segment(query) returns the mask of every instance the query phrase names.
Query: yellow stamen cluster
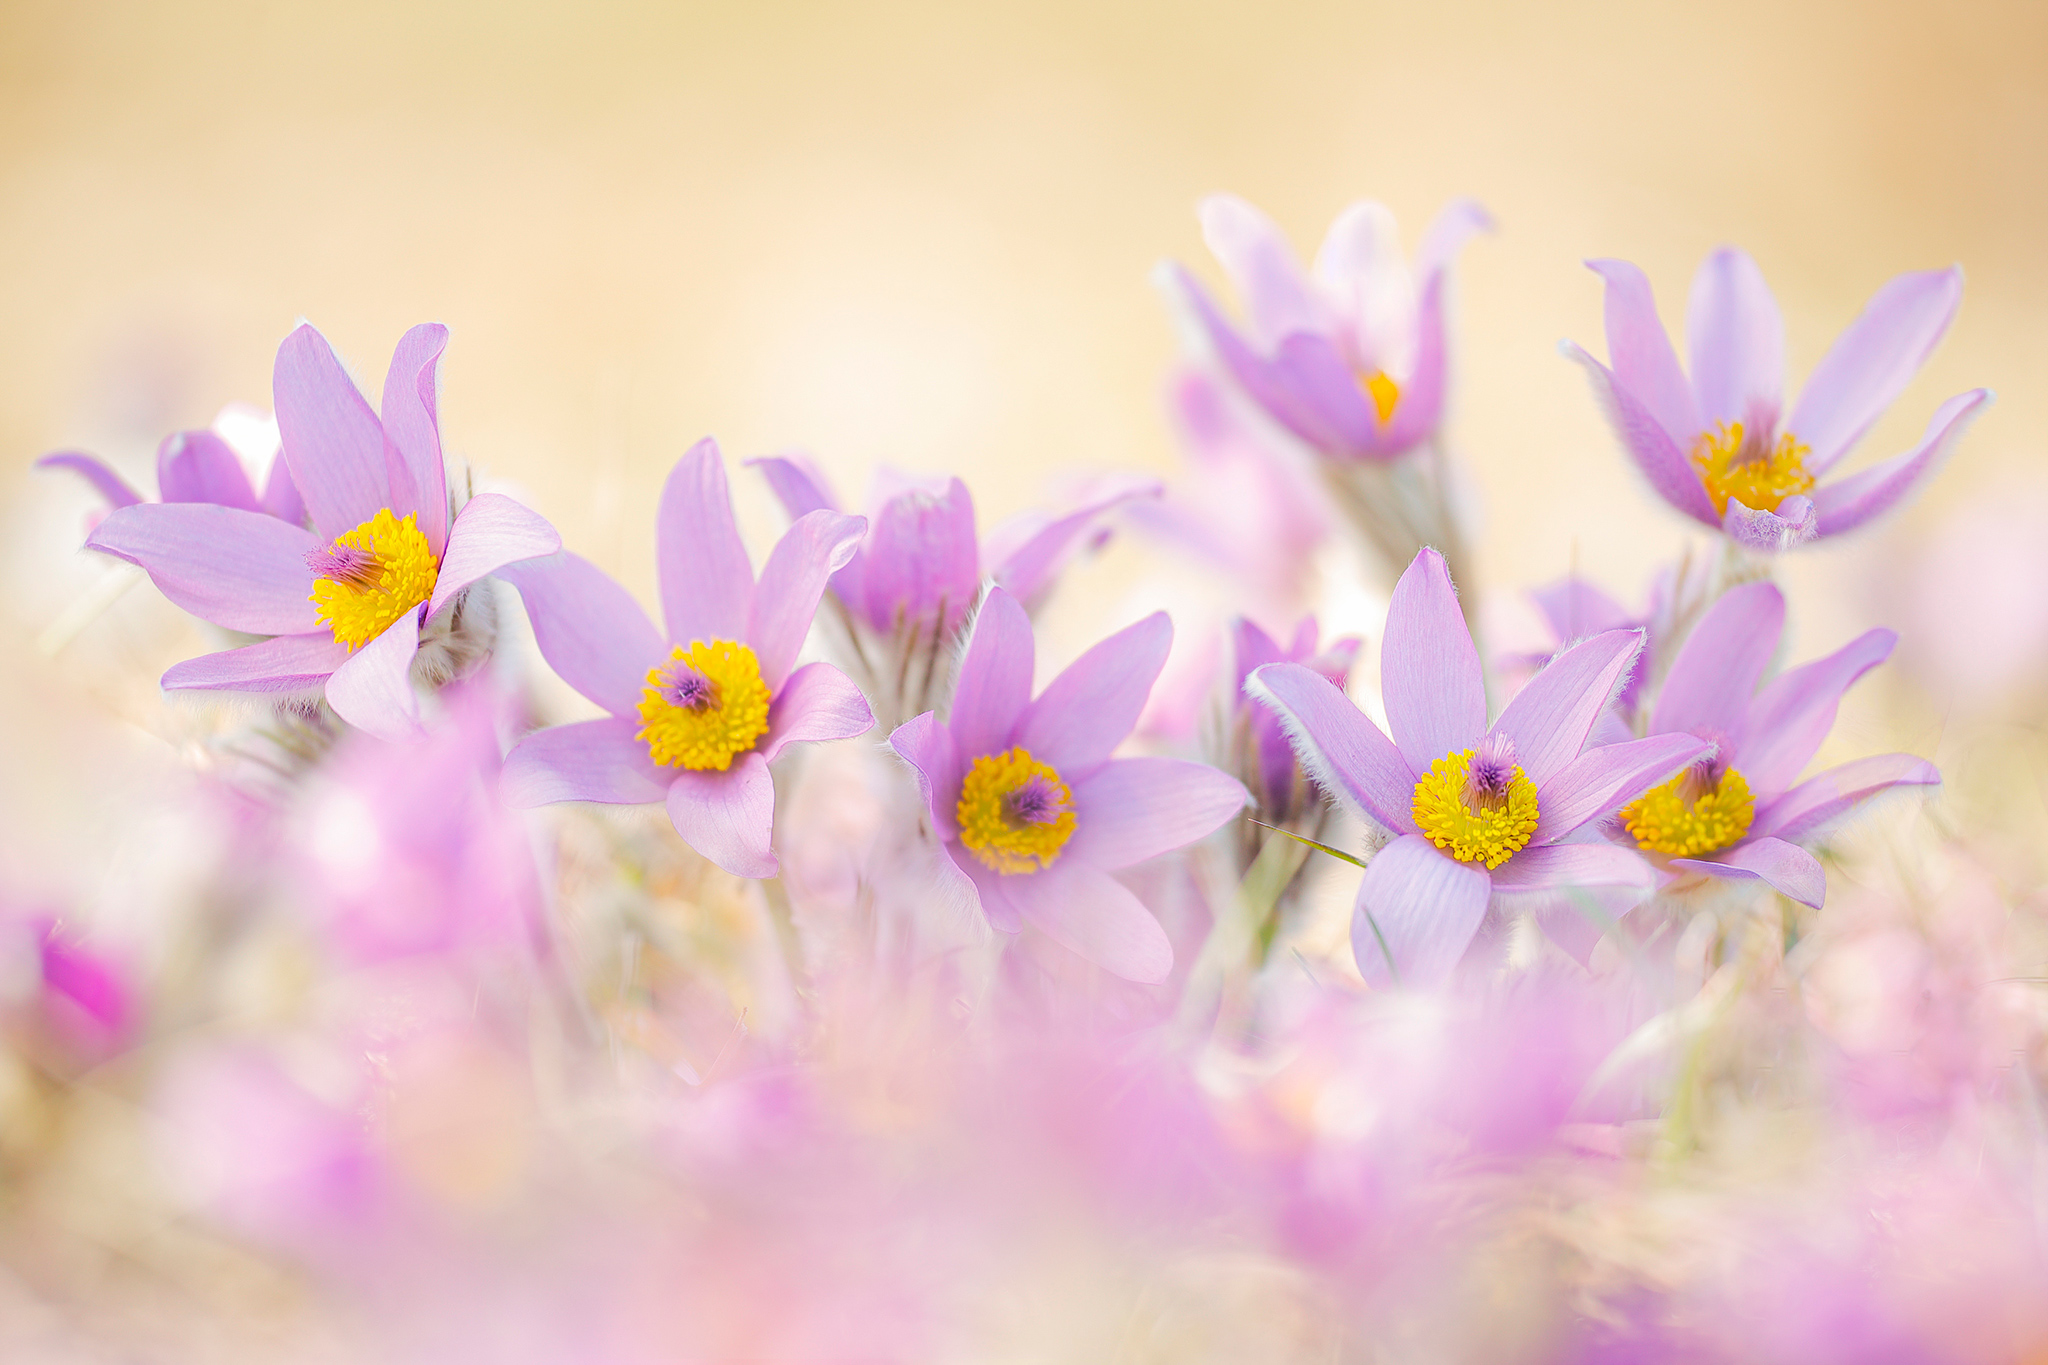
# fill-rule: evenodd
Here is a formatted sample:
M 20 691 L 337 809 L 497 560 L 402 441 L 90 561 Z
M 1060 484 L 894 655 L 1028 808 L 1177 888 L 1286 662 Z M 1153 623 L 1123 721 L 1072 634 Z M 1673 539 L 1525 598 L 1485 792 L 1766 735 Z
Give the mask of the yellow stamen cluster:
M 1360 386 L 1373 402 L 1379 421 L 1383 425 L 1390 421 L 1400 396 L 1399 386 L 1381 370 L 1360 379 Z
M 1715 431 L 1701 435 L 1690 457 L 1706 488 L 1717 514 L 1724 515 L 1730 498 L 1755 511 L 1775 511 L 1786 496 L 1810 493 L 1816 482 L 1803 466 L 1810 449 L 1788 432 L 1780 436 L 1775 446 L 1765 447 L 1760 439 L 1747 436 L 1742 422 L 1719 424 Z
M 1625 827 L 1643 850 L 1675 856 L 1696 856 L 1728 847 L 1746 835 L 1754 818 L 1755 799 L 1743 776 L 1729 767 L 1710 786 L 1692 769 L 1657 787 L 1620 812 Z
M 734 757 L 751 749 L 768 728 L 771 695 L 754 652 L 747 645 L 729 641 L 699 642 L 674 648 L 669 660 L 650 671 L 639 709 L 643 725 L 635 737 L 647 743 L 653 763 L 696 771 L 727 771 Z M 690 681 L 688 694 L 679 688 L 679 678 Z
M 1033 873 L 1054 862 L 1077 824 L 1069 789 L 1052 766 L 1036 760 L 1021 745 L 1001 754 L 977 756 L 964 779 L 956 811 L 962 844 L 983 864 L 1002 874 Z M 1017 796 L 1029 786 L 1037 803 L 1035 809 L 1022 810 Z
M 1491 870 L 1527 845 L 1535 830 L 1539 817 L 1537 790 L 1518 764 L 1512 768 L 1503 799 L 1474 801 L 1470 798 L 1472 750 L 1464 750 L 1436 760 L 1415 786 L 1411 816 L 1422 834 L 1459 861 L 1482 863 Z
M 310 598 L 322 623 L 351 651 L 375 638 L 404 615 L 431 597 L 438 575 L 438 563 L 413 513 L 399 519 L 388 509 L 382 509 L 369 519 L 332 542 L 332 558 L 369 561 L 359 570 L 342 577 L 316 577 Z

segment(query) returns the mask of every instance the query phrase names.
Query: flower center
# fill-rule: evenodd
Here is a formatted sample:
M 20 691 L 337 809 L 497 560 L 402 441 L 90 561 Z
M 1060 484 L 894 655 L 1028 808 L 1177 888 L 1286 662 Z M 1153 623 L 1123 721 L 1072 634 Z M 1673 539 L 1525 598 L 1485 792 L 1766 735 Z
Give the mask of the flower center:
M 1788 431 L 1771 444 L 1769 428 L 1759 423 L 1746 433 L 1743 422 L 1719 424 L 1714 431 L 1701 435 L 1690 457 L 1709 494 L 1717 514 L 1724 515 L 1730 498 L 1753 510 L 1774 512 L 1785 497 L 1810 492 L 1816 483 L 1802 463 L 1811 450 Z
M 1643 850 L 1677 856 L 1696 856 L 1728 847 L 1746 835 L 1754 818 L 1755 798 L 1739 771 L 1722 765 L 1714 758 L 1695 763 L 1676 777 L 1652 790 L 1619 813 L 1626 828 Z
M 652 760 L 659 766 L 680 766 L 691 771 L 728 770 L 734 756 L 749 751 L 768 729 L 771 696 L 751 647 L 730 641 L 696 642 L 687 647 L 676 646 L 668 660 L 649 671 L 639 710 L 643 725 L 635 737 L 647 743 Z
M 1005 753 L 977 757 L 964 779 L 956 810 L 961 841 L 983 864 L 1002 874 L 1035 872 L 1052 863 L 1074 831 L 1076 820 L 1070 791 L 1052 766 L 1035 760 L 1025 748 L 1015 746 Z
M 1373 402 L 1379 421 L 1383 425 L 1390 421 L 1400 396 L 1399 386 L 1383 371 L 1376 371 L 1359 379 L 1360 386 Z
M 1460 862 L 1481 862 L 1491 870 L 1527 845 L 1539 821 L 1537 788 L 1514 761 L 1514 746 L 1505 735 L 1490 736 L 1476 749 L 1455 752 L 1435 761 L 1415 786 L 1411 813 L 1421 833 Z
M 311 598 L 318 617 L 350 651 L 367 643 L 431 596 L 437 580 L 439 566 L 413 513 L 399 519 L 388 509 L 380 509 L 373 517 L 337 538 L 331 545 L 308 552 L 305 561 L 315 576 Z

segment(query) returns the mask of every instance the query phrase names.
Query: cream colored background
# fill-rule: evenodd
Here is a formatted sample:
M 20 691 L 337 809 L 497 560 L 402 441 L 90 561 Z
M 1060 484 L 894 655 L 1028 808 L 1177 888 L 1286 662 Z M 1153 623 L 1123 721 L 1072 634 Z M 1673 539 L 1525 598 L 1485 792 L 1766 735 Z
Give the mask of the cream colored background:
M 53 661 L 29 643 L 100 570 L 74 551 L 87 498 L 27 464 L 48 448 L 82 444 L 147 475 L 155 440 L 237 398 L 266 405 L 274 346 L 300 316 L 318 323 L 375 395 L 392 343 L 410 323 L 439 318 L 453 329 L 441 407 L 447 447 L 524 488 L 573 545 L 646 589 L 658 480 L 690 440 L 714 432 L 733 457 L 808 446 L 858 499 L 874 462 L 966 474 L 987 520 L 1035 502 L 1050 476 L 1077 466 L 1176 467 L 1157 397 L 1174 339 L 1146 273 L 1168 255 L 1213 275 L 1191 211 L 1200 194 L 1230 188 L 1265 206 L 1307 251 L 1348 199 L 1383 198 L 1414 235 L 1447 196 L 1476 194 L 1502 223 L 1463 259 L 1457 437 L 1488 508 L 1481 564 L 1496 590 L 1556 577 L 1572 559 L 1631 595 L 1682 529 L 1628 474 L 1558 338 L 1601 344 L 1598 284 L 1577 262 L 1608 253 L 1643 263 L 1675 318 L 1697 259 L 1722 240 L 1748 246 L 1780 294 L 1795 379 L 1891 273 L 1961 260 L 1970 280 L 1960 322 L 1857 461 L 1902 450 L 1944 396 L 1983 383 L 2002 395 L 1930 496 L 1878 536 L 1796 562 L 1803 644 L 1819 649 L 1890 616 L 1872 577 L 1910 563 L 1927 533 L 2005 479 L 2038 476 L 2048 409 L 2038 378 L 2048 367 L 2048 10 L 2025 4 L 1730 3 L 570 6 L 538 4 L 12 4 L 0 15 L 0 488 L 8 540 L 0 618 L 0 820 L 47 854 L 122 808 L 104 773 L 153 770 L 154 669 L 196 636 L 148 592 L 131 594 Z M 1884 725 L 1901 744 L 1939 734 L 1939 700 Z M 740 474 L 750 529 L 773 530 L 761 492 Z M 1995 590 L 2037 599 L 2023 555 Z M 1133 579 L 1112 562 L 1071 601 Z M 42 858 L 15 853 L 0 874 L 31 877 Z

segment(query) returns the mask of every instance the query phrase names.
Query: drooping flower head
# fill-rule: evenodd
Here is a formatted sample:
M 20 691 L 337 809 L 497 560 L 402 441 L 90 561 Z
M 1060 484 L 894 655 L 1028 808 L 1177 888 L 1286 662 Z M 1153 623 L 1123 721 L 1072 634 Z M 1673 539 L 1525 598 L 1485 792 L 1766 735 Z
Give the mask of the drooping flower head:
M 1326 678 L 1295 662 L 1268 665 L 1253 672 L 1247 687 L 1282 719 L 1303 763 L 1331 795 L 1394 837 L 1372 857 L 1360 886 L 1353 922 L 1353 948 L 1367 981 L 1431 984 L 1449 975 L 1477 934 L 1495 894 L 1540 893 L 1563 887 L 1650 888 L 1654 875 L 1641 857 L 1610 845 L 1570 841 L 1579 830 L 1617 810 L 1712 747 L 1691 735 L 1670 735 L 1586 750 L 1586 741 L 1641 650 L 1641 631 L 1611 630 L 1572 646 L 1529 682 L 1489 727 L 1482 669 L 1441 556 L 1425 549 L 1401 577 L 1390 606 L 1380 662 L 1390 739 Z
M 1827 737 L 1846 688 L 1890 655 L 1898 636 L 1886 629 L 1871 629 L 1834 653 L 1763 682 L 1782 635 L 1786 602 L 1776 585 L 1754 582 L 1729 590 L 1703 615 L 1674 661 L 1649 716 L 1650 735 L 1688 734 L 1712 741 L 1714 748 L 1669 781 L 1645 793 L 1622 811 L 1620 839 L 1659 859 L 1669 872 L 1732 879 L 1760 879 L 1792 899 L 1819 909 L 1826 895 L 1825 871 L 1801 845 L 1877 796 L 1898 787 L 1938 785 L 1941 777 L 1931 764 L 1912 755 L 1892 754 L 1851 761 L 1798 783 L 1797 779 Z
M 775 795 L 768 763 L 789 743 L 850 738 L 873 727 L 873 715 L 861 692 L 829 663 L 795 664 L 829 577 L 849 561 L 867 527 L 864 519 L 821 509 L 799 517 L 771 551 L 757 580 L 738 530 L 719 449 L 709 438 L 690 450 L 670 473 L 657 515 L 655 555 L 666 631 L 657 629 L 628 592 L 591 563 L 567 552 L 516 566 L 504 574 L 524 599 L 542 655 L 564 681 L 611 714 L 607 718 L 543 729 L 523 738 L 505 759 L 506 796 L 515 806 L 579 800 L 617 804 L 664 803 L 679 834 L 696 850 L 735 876 L 762 878 L 778 874 L 772 829 Z
M 1937 410 L 1916 448 L 1856 475 L 1820 485 L 1912 379 L 1946 331 L 1961 301 L 1961 269 L 1905 273 L 1883 287 L 1817 365 L 1795 404 L 1785 411 L 1783 326 L 1775 300 L 1750 256 L 1726 247 L 1708 257 L 1695 277 L 1686 321 L 1691 376 L 1681 370 L 1641 269 L 1618 259 L 1587 262 L 1606 281 L 1606 328 L 1611 369 L 1568 341 L 1564 354 L 1584 365 L 1617 436 L 1658 493 L 1675 508 L 1751 549 L 1770 551 L 1856 529 L 1893 506 L 1945 456 L 1992 395 L 1982 388 L 1951 398 Z
M 1134 499 L 1158 496 L 1157 480 L 1119 477 L 1100 481 L 1070 507 L 1058 512 L 1030 511 L 1004 521 L 978 542 L 971 494 L 959 478 L 917 479 L 883 468 L 875 478 L 868 534 L 830 581 L 830 594 L 852 636 L 845 654 L 885 717 L 903 718 L 945 704 L 955 637 L 979 598 L 985 578 L 1034 608 L 1075 553 L 1106 535 L 1105 514 Z M 839 511 L 842 505 L 822 473 L 803 455 L 752 459 L 792 519 L 817 510 Z
M 164 675 L 164 687 L 283 694 L 319 690 L 341 718 L 382 738 L 416 735 L 420 712 L 412 675 L 423 644 L 446 644 L 461 628 L 467 589 L 506 564 L 555 552 L 561 541 L 547 521 L 502 494 L 478 494 L 452 516 L 438 433 L 436 371 L 448 334 L 440 324 L 422 324 L 401 338 L 385 382 L 382 417 L 371 410 L 319 332 L 303 324 L 280 346 L 273 383 L 284 459 L 314 529 L 239 505 L 201 502 L 138 504 L 118 508 L 88 537 L 87 546 L 140 565 L 172 602 L 223 628 L 275 638 L 180 663 Z
M 1412 270 L 1401 258 L 1397 228 L 1389 210 L 1368 200 L 1351 205 L 1332 223 L 1311 273 L 1303 271 L 1285 237 L 1262 212 L 1235 196 L 1216 195 L 1199 206 L 1204 237 L 1243 299 L 1247 317 L 1243 332 L 1226 320 L 1206 290 L 1183 267 L 1167 267 L 1165 281 L 1188 310 L 1200 340 L 1245 394 L 1312 449 L 1341 460 L 1391 460 L 1432 438 L 1440 424 L 1446 387 L 1445 293 L 1449 266 L 1466 240 L 1492 221 L 1472 200 L 1453 201 L 1425 233 Z
M 934 828 L 945 846 L 944 875 L 1000 932 L 1018 933 L 1025 923 L 1117 975 L 1147 983 L 1163 980 L 1172 968 L 1173 950 L 1161 926 L 1140 901 L 1109 873 L 1185 846 L 1214 831 L 1248 802 L 1239 782 L 1203 764 L 1162 758 L 1112 758 L 1113 751 L 1132 731 L 1171 646 L 1172 622 L 1161 612 L 1096 644 L 1032 698 L 1034 643 L 1029 618 L 1012 594 L 992 588 L 974 622 L 948 718 L 928 711 L 895 730 L 889 742 L 916 770 Z
M 264 513 L 295 525 L 303 524 L 307 513 L 286 461 L 281 458 L 276 426 L 267 416 L 241 404 L 231 404 L 217 416 L 211 428 L 172 434 L 160 444 L 157 454 L 159 501 L 207 503 Z M 102 460 L 81 452 L 63 450 L 38 459 L 37 468 L 67 469 L 83 477 L 113 510 L 146 502 L 146 498 Z M 260 496 L 250 476 L 250 468 L 268 464 Z

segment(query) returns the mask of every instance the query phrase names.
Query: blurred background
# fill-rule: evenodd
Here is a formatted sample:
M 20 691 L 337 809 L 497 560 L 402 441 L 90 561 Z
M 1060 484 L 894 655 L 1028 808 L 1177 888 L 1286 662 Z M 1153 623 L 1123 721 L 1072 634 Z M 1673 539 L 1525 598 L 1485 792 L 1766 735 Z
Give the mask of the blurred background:
M 59 446 L 95 450 L 150 489 L 155 442 L 239 399 L 266 408 L 275 344 L 302 317 L 322 328 L 374 397 L 396 337 L 422 319 L 451 326 L 441 411 L 446 448 L 525 492 L 574 546 L 644 592 L 651 588 L 652 505 L 665 469 L 698 436 L 715 433 L 731 458 L 808 448 L 858 503 L 876 463 L 965 475 L 987 523 L 1038 501 L 1068 471 L 1180 468 L 1160 400 L 1175 338 L 1147 272 L 1170 256 L 1217 280 L 1193 217 L 1199 196 L 1227 188 L 1263 205 L 1308 253 L 1348 200 L 1383 199 L 1414 238 L 1448 196 L 1476 195 L 1501 223 L 1462 258 L 1453 434 L 1484 511 L 1478 559 L 1490 594 L 1509 595 L 1578 567 L 1629 601 L 1685 535 L 1678 519 L 1635 482 L 1558 339 L 1604 349 L 1593 254 L 1641 262 L 1675 322 L 1698 259 L 1724 240 L 1754 253 L 1784 306 L 1793 384 L 1891 274 L 1961 261 L 1967 300 L 1950 338 L 1850 465 L 1904 450 L 1943 397 L 1979 384 L 2001 395 L 1928 494 L 1872 534 L 1788 565 L 1801 657 L 1883 622 L 1907 634 L 1900 667 L 1844 720 L 1839 746 L 1940 751 L 1957 714 L 2027 723 L 2048 622 L 2043 372 L 2048 372 L 2048 8 L 2021 3 L 1562 3 L 677 5 L 366 3 L 7 4 L 0 12 L 0 655 L 0 812 L 17 881 L 119 830 L 118 771 L 144 793 L 164 752 L 154 676 L 204 640 L 153 592 L 133 592 L 53 649 L 50 629 L 96 589 L 107 566 L 76 550 L 92 499 L 70 479 L 28 467 Z M 1156 563 L 1128 544 L 1069 585 L 1052 624 L 1073 649 L 1143 608 Z M 735 478 L 760 546 L 779 522 L 755 479 Z

